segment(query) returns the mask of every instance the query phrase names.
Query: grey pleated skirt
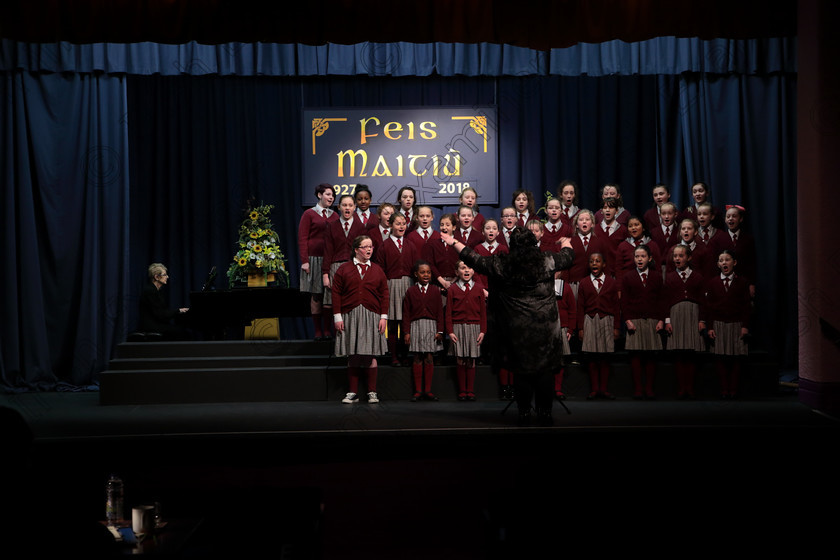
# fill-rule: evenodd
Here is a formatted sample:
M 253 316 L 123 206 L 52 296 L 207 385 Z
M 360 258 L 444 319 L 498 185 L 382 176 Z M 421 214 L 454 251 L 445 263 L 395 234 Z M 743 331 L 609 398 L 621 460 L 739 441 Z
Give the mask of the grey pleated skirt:
M 655 319 L 643 318 L 641 319 L 630 319 L 636 328 L 634 332 L 627 331 L 625 341 L 625 350 L 632 351 L 653 351 L 662 349 L 662 345 L 660 337 L 655 328 L 658 321 Z
M 437 322 L 433 319 L 424 318 L 422 319 L 417 319 L 411 322 L 411 334 L 409 346 L 409 351 L 417 353 L 434 353 L 440 351 L 443 347 L 442 342 L 436 342 L 435 337 L 437 333 Z
M 344 331 L 336 331 L 335 346 L 335 356 L 364 355 L 381 356 L 387 352 L 387 342 L 384 334 L 379 333 L 378 328 L 380 318 L 379 314 L 369 310 L 360 305 L 343 315 Z
M 714 321 L 715 338 L 712 346 L 712 350 L 715 355 L 744 356 L 748 354 L 748 345 L 741 337 L 741 323 L 737 322 L 727 323 L 719 321 Z
M 300 285 L 299 291 L 302 292 L 316 294 L 324 294 L 324 289 L 322 275 L 322 268 L 323 256 L 310 256 L 308 262 L 310 271 L 308 273 L 301 270 L 299 285 Z
M 338 262 L 333 262 L 330 266 L 329 273 L 330 285 L 331 285 L 336 272 L 341 265 L 348 261 L 340 261 Z M 331 288 L 326 288 L 324 292 L 324 296 L 323 305 L 331 305 L 332 303 Z
M 564 356 L 568 356 L 571 352 L 570 347 L 568 336 L 568 327 L 561 327 L 561 337 L 562 351 Z
M 479 324 L 457 323 L 453 325 L 453 330 L 458 340 L 458 343 L 453 343 L 450 338 L 449 350 L 449 354 L 457 357 L 466 358 L 476 358 L 480 357 L 480 347 L 476 340 L 481 331 Z
M 699 318 L 699 304 L 688 301 L 682 301 L 671 307 L 670 317 L 672 332 L 668 340 L 667 345 L 667 350 L 687 350 L 700 352 L 705 350 L 705 342 L 703 337 L 698 328 Z
M 413 284 L 412 279 L 408 276 L 404 276 L 396 279 L 388 279 L 389 299 L 389 305 L 388 316 L 389 320 L 402 320 L 402 310 L 404 297 L 407 290 Z
M 582 352 L 603 353 L 614 352 L 614 317 L 610 315 L 606 315 L 603 317 L 586 315 L 584 318 L 584 335 L 581 350 Z

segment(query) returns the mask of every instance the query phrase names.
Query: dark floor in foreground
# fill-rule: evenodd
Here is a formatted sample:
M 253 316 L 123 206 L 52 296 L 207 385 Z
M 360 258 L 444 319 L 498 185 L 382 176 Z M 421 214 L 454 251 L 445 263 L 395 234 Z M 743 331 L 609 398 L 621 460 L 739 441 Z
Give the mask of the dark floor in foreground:
M 28 461 L 9 465 L 6 480 L 39 480 L 50 497 L 51 511 L 71 503 L 76 519 L 93 523 L 103 515 L 102 490 L 107 473 L 117 471 L 126 479 L 128 505 L 160 501 L 166 518 L 203 520 L 178 557 L 210 558 L 517 558 L 532 543 L 553 547 L 552 557 L 586 547 L 593 551 L 643 549 L 679 554 L 705 547 L 744 547 L 752 553 L 778 551 L 792 540 L 781 536 L 797 530 L 800 538 L 822 539 L 817 527 L 839 494 L 834 458 L 839 422 L 800 404 L 794 394 L 751 400 L 568 401 L 555 407 L 553 428 L 517 428 L 515 408 L 502 401 L 417 403 L 384 400 L 378 405 L 323 402 L 99 406 L 96 392 L 4 395 L 0 404 L 19 410 L 34 435 Z M 79 550 L 81 538 L 58 547 L 63 551 Z

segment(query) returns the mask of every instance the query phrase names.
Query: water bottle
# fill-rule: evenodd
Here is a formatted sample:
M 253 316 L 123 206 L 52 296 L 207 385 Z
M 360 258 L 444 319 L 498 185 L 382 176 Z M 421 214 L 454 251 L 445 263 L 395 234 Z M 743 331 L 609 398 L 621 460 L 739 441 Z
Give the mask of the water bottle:
M 116 526 L 120 524 L 124 518 L 124 485 L 122 480 L 116 475 L 112 474 L 109 478 L 106 484 L 106 515 L 107 525 L 112 526 Z

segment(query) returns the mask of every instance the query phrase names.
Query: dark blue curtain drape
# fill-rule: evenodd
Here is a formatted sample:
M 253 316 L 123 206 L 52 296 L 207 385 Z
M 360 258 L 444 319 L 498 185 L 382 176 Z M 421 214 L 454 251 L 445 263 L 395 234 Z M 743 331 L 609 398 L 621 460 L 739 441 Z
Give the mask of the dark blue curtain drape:
M 0 175 L 3 179 L 1 247 L 5 273 L 0 276 L 0 338 L 2 350 L 0 369 L 3 387 L 18 390 L 47 390 L 82 387 L 92 383 L 124 330 L 124 302 L 128 265 L 128 160 L 127 139 L 122 121 L 126 112 L 124 78 L 68 74 L 34 75 L 20 72 L 0 75 L 0 97 L 3 101 L 0 124 L 3 141 Z

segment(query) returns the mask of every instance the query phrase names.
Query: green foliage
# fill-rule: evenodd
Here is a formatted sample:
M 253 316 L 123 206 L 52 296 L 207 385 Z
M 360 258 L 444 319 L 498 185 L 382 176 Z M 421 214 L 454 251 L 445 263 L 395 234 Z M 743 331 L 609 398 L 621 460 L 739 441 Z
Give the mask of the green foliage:
M 274 205 L 263 205 L 250 208 L 239 228 L 239 239 L 236 245 L 238 249 L 227 272 L 230 287 L 239 282 L 247 282 L 249 275 L 257 273 L 265 275 L 275 274 L 278 284 L 285 286 L 289 286 L 289 275 L 286 264 L 286 260 L 278 244 L 279 237 L 273 227 L 270 217 L 270 213 Z

